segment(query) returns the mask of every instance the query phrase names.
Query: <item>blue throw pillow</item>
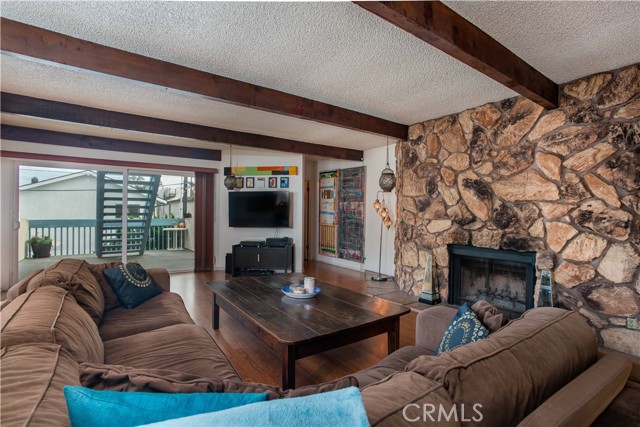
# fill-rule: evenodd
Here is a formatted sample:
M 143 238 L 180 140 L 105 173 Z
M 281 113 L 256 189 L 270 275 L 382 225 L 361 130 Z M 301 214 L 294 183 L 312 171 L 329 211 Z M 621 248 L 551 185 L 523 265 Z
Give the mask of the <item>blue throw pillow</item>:
M 355 427 L 364 427 L 369 425 L 366 413 L 359 390 L 355 386 L 344 389 L 296 398 L 280 399 L 257 403 L 221 411 L 168 420 L 146 426 L 181 427 L 203 427 L 208 426 L 243 427 L 249 426 L 256 427 L 287 426 L 310 427 L 344 426 Z
M 64 393 L 71 423 L 71 427 L 123 427 L 135 426 L 165 420 L 171 418 L 182 417 L 227 409 L 238 406 L 267 400 L 267 393 L 186 393 L 180 394 L 164 393 L 130 392 L 94 390 L 79 386 L 64 386 Z
M 486 338 L 490 332 L 483 326 L 473 310 L 467 309 L 458 317 L 454 317 L 444 334 L 442 339 L 435 353 L 436 356 L 442 353 L 453 349 L 459 346 Z
M 118 267 L 109 269 L 104 269 L 103 273 L 109 283 L 123 306 L 129 309 L 133 308 L 154 297 L 162 293 L 162 289 L 153 280 L 145 269 L 139 264 L 135 262 L 129 262 Z

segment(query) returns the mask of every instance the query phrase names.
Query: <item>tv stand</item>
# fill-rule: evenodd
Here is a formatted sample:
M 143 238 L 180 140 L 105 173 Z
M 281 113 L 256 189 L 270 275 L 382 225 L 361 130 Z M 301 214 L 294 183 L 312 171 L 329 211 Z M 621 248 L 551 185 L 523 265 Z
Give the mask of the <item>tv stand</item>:
M 268 275 L 273 270 L 284 270 L 284 273 L 293 272 L 294 264 L 294 245 L 288 245 L 281 247 L 273 247 L 265 246 L 259 247 L 243 246 L 239 244 L 232 246 L 232 269 L 233 275 L 250 274 L 254 274 L 258 271 L 265 271 Z

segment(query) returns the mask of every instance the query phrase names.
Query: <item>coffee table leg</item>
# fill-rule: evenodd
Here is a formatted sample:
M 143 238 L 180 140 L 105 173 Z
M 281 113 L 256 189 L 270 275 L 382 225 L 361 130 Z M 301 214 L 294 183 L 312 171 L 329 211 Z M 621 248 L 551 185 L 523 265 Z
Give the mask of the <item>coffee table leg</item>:
M 217 304 L 216 298 L 216 294 L 214 292 L 213 297 L 212 320 L 212 326 L 215 331 L 219 328 L 219 307 Z
M 400 333 L 400 320 L 398 317 L 393 320 L 392 328 L 388 332 L 388 354 L 392 353 L 400 347 L 399 337 Z
M 282 344 L 282 386 L 283 390 L 295 388 L 295 347 L 287 344 Z

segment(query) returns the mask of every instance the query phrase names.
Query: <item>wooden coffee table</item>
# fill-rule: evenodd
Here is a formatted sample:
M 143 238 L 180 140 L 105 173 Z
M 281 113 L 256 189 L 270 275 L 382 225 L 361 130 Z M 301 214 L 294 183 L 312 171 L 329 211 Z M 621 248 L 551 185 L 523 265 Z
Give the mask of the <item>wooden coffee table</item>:
M 295 388 L 295 361 L 302 358 L 378 335 L 388 333 L 388 354 L 398 349 L 400 316 L 409 312 L 408 308 L 380 298 L 368 296 L 320 282 L 315 282 L 321 289 L 321 293 L 310 299 L 295 299 L 285 296 L 280 289 L 288 284 L 286 275 L 263 277 L 239 277 L 229 281 L 211 282 L 206 285 L 213 291 L 213 329 L 219 329 L 219 309 L 221 308 L 264 342 L 282 354 L 282 388 Z

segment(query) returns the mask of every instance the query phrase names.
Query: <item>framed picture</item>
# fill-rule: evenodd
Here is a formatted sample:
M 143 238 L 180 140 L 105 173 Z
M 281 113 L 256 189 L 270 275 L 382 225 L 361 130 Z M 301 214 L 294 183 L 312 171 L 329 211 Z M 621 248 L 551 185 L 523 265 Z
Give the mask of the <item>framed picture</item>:
M 280 177 L 280 188 L 289 188 L 289 178 L 287 177 Z
M 277 177 L 270 177 L 268 181 L 269 187 L 270 188 L 277 188 Z
M 254 188 L 254 177 L 247 177 L 246 180 L 246 188 Z
M 240 189 L 244 187 L 244 177 L 236 177 L 236 188 Z
M 258 177 L 256 181 L 256 188 L 265 188 L 266 186 L 266 178 L 262 177 Z

